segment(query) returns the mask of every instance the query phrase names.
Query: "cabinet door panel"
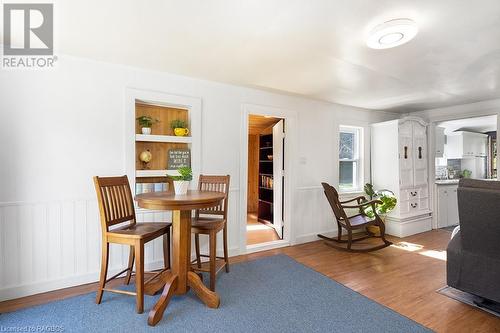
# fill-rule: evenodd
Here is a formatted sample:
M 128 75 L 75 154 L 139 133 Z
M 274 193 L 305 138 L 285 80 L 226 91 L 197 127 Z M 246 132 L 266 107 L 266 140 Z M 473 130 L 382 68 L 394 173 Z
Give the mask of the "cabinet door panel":
M 448 191 L 446 187 L 438 186 L 438 208 L 438 219 L 437 221 L 440 228 L 448 226 Z
M 408 201 L 401 201 L 398 203 L 400 206 L 400 214 L 408 214 L 410 211 L 410 202 Z
M 427 185 L 427 169 L 428 165 L 427 158 L 427 144 L 426 127 L 417 122 L 413 122 L 413 134 L 414 164 L 414 185 L 418 186 Z
M 447 205 L 447 224 L 448 226 L 455 225 L 459 224 L 458 203 L 457 192 L 457 187 L 453 187 L 448 190 Z
M 424 198 L 426 199 L 420 199 L 419 202 L 419 207 L 418 205 L 419 210 L 428 210 L 429 208 L 429 202 L 428 198 Z
M 445 136 L 444 132 L 445 128 L 441 127 L 436 127 L 435 130 L 435 157 L 443 157 L 444 153 L 444 148 Z
M 414 155 L 413 155 L 412 124 L 409 120 L 399 125 L 399 147 L 400 187 L 403 188 L 408 188 L 413 186 L 413 161 Z

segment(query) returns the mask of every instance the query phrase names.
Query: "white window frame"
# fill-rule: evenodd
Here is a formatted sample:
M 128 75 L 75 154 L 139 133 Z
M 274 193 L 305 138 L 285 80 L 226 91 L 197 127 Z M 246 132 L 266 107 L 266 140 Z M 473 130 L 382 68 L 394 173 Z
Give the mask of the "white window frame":
M 338 161 L 339 179 L 339 192 L 343 193 L 362 192 L 364 184 L 364 164 L 363 166 L 364 159 L 364 150 L 363 133 L 364 129 L 363 127 L 344 125 L 339 125 L 339 133 L 337 147 L 340 147 L 340 133 L 350 133 L 354 134 L 354 138 L 355 140 L 354 145 L 355 149 L 353 159 L 340 159 L 340 150 L 338 154 L 339 163 Z M 354 162 L 353 167 L 353 187 L 349 188 L 340 188 L 340 162 Z

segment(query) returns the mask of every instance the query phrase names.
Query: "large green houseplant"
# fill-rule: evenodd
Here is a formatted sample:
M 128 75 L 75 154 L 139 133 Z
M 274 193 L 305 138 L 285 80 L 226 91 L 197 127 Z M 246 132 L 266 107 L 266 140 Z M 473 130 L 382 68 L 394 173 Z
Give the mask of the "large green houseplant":
M 378 190 L 374 190 L 373 185 L 367 182 L 364 187 L 365 194 L 369 196 L 370 200 L 377 200 L 382 203 L 375 203 L 375 210 L 376 214 L 380 216 L 383 221 L 385 222 L 386 215 L 394 209 L 397 203 L 397 199 L 395 195 L 392 191 L 386 189 Z M 368 216 L 372 218 L 375 216 L 372 206 L 369 206 L 364 209 L 364 213 Z M 368 230 L 373 233 L 379 235 L 381 230 L 376 226 L 369 226 Z

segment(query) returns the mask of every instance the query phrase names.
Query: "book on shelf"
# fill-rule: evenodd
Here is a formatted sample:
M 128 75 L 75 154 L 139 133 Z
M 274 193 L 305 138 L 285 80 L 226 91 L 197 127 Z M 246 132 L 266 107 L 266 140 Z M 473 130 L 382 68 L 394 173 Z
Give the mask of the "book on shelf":
M 260 181 L 261 179 L 261 187 L 268 188 L 268 189 L 272 189 L 273 187 L 273 178 L 268 176 L 266 176 L 262 175 Z

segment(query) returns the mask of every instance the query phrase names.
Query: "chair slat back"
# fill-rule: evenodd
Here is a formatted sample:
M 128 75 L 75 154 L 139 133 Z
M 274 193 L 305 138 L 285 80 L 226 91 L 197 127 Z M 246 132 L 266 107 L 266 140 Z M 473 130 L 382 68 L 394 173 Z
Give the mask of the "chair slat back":
M 127 176 L 113 177 L 102 177 L 94 176 L 94 183 L 97 195 L 99 205 L 102 230 L 109 231 L 109 227 L 118 224 L 128 221 L 132 224 L 136 223 L 135 213 L 132 196 L 129 183 Z
M 225 198 L 221 202 L 219 205 L 213 207 L 201 209 L 196 210 L 196 217 L 199 217 L 200 214 L 205 215 L 218 215 L 223 216 L 224 219 L 227 219 L 228 194 L 229 192 L 230 176 L 228 175 L 223 176 L 209 175 L 200 175 L 199 180 L 198 186 L 198 190 L 203 191 L 210 191 L 221 192 L 225 194 Z
M 331 207 L 337 220 L 337 221 L 341 221 L 348 224 L 349 223 L 346 212 L 345 214 L 345 211 L 340 202 L 339 195 L 336 189 L 332 186 L 326 183 L 322 183 L 323 189 L 324 187 L 324 192 Z

